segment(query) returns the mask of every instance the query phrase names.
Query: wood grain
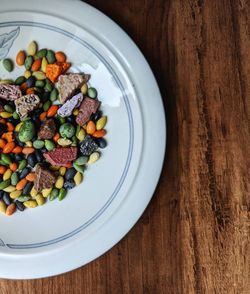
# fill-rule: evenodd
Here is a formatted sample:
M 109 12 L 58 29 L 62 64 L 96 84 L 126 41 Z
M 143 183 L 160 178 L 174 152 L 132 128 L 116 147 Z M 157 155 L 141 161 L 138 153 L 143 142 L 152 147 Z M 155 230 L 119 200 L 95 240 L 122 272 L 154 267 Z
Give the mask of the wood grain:
M 78 293 L 141 293 L 145 294 L 172 293 L 227 293 L 245 294 L 250 293 L 250 240 L 249 236 L 250 204 L 250 64 L 249 52 L 250 46 L 250 2 L 246 0 L 127 0 L 113 1 L 92 0 L 87 2 L 104 12 L 119 24 L 133 38 L 147 58 L 158 80 L 166 108 L 168 124 L 168 143 L 164 169 L 153 199 L 143 216 L 127 236 L 109 252 L 90 264 L 72 272 L 60 276 L 32 281 L 0 281 L 0 294 L 25 293 L 31 294 Z

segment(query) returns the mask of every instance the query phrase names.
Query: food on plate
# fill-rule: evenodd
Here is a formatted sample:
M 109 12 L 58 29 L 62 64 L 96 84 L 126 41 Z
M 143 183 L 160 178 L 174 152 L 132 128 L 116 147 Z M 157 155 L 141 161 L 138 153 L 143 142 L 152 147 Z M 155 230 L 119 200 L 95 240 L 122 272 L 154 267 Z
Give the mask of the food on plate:
M 107 116 L 103 115 L 101 109 L 101 103 L 96 89 L 90 85 L 91 80 L 90 75 L 83 73 L 74 73 L 70 72 L 71 63 L 67 60 L 66 54 L 61 51 L 56 52 L 46 48 L 38 49 L 38 42 L 32 41 L 28 46 L 27 50 L 20 50 L 15 57 L 16 65 L 8 57 L 4 62 L 4 67 L 7 72 L 15 74 L 15 66 L 24 66 L 24 74 L 13 80 L 0 80 L 0 212 L 9 216 L 14 214 L 17 210 L 23 211 L 27 208 L 33 208 L 44 205 L 48 198 L 51 202 L 56 199 L 62 201 L 67 195 L 68 190 L 80 185 L 87 166 L 97 161 L 101 154 L 99 150 L 107 147 L 107 142 L 104 137 L 106 133 L 105 127 L 107 122 Z

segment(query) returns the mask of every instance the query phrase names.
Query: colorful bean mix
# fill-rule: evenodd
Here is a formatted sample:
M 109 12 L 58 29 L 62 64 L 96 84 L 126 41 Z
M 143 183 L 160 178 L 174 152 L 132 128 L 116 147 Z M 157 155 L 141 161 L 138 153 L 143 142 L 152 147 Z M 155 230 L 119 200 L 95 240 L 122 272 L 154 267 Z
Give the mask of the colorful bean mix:
M 47 199 L 51 201 L 57 200 L 62 201 L 66 196 L 68 190 L 78 186 L 82 182 L 87 165 L 92 164 L 98 160 L 101 154 L 98 150 L 106 147 L 108 142 L 103 138 L 106 134 L 107 117 L 99 110 L 100 104 L 97 90 L 88 83 L 90 75 L 66 73 L 71 67 L 64 52 L 60 51 L 55 52 L 46 48 L 39 49 L 36 41 L 31 41 L 26 50 L 20 50 L 15 57 L 15 63 L 9 57 L 2 61 L 3 68 L 8 72 L 12 72 L 16 66 L 25 68 L 23 74 L 14 80 L 10 79 L 0 80 L 0 213 L 10 216 L 14 214 L 16 210 L 23 211 L 27 208 L 33 208 L 44 205 Z M 40 180 L 44 177 L 45 181 Z

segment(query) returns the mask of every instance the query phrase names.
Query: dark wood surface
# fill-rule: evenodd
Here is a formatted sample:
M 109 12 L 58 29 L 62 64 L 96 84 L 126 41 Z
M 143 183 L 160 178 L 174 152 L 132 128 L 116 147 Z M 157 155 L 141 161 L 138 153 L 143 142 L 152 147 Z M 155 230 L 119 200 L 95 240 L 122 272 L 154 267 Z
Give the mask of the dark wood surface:
M 112 18 L 133 38 L 147 58 L 158 80 L 166 108 L 168 124 L 168 144 L 164 168 L 158 187 L 150 204 L 143 216 L 127 236 L 111 250 L 98 259 L 86 266 L 69 273 L 60 276 L 32 281 L 0 281 L 0 294 L 15 293 L 45 294 L 62 293 L 133 293 L 138 294 L 185 293 L 250 293 L 250 240 L 249 236 L 250 196 L 250 54 L 250 2 L 246 0 L 120 0 L 114 1 L 93 0 L 87 2 L 98 8 Z

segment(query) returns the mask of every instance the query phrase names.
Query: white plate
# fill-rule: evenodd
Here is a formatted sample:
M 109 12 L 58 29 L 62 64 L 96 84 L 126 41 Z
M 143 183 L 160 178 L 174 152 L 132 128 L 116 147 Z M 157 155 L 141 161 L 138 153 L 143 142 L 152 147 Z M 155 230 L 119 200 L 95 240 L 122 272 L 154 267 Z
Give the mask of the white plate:
M 72 190 L 63 202 L 54 201 L 36 209 L 18 213 L 11 217 L 0 215 L 0 278 L 35 278 L 55 275 L 74 269 L 87 263 L 104 253 L 120 240 L 131 228 L 142 214 L 151 198 L 159 178 L 164 157 L 166 133 L 164 112 L 160 94 L 153 75 L 145 59 L 132 41 L 117 25 L 97 10 L 79 1 L 31 1 L 17 1 L 1 0 L 0 25 L 0 57 L 7 55 L 14 58 L 18 50 L 25 49 L 30 40 L 38 40 L 39 46 L 64 51 L 72 62 L 75 71 L 83 71 L 91 74 L 90 83 L 97 88 L 102 105 L 103 112 L 108 115 L 107 134 L 108 146 L 103 152 L 101 159 L 86 171 L 84 181 L 79 187 Z M 0 65 L 0 75 L 1 79 L 10 77 Z M 16 68 L 11 76 L 17 77 L 24 70 Z

